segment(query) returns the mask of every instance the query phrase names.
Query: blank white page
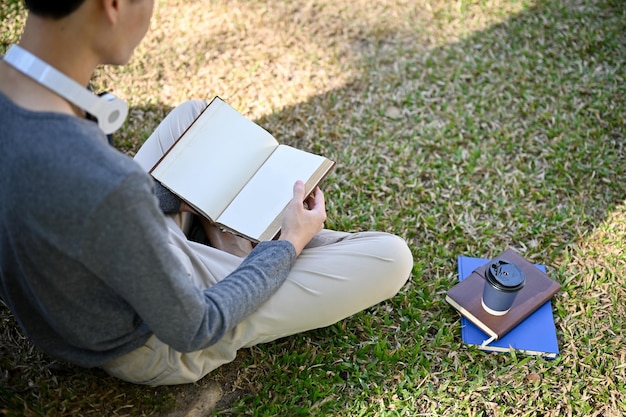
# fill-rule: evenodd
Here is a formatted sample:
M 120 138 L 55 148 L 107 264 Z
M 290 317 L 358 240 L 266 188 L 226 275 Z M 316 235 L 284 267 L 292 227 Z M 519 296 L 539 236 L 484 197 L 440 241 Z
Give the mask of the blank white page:
M 218 221 L 256 240 L 282 211 L 293 196 L 293 185 L 298 180 L 307 181 L 326 159 L 321 156 L 308 153 L 285 145 L 278 147 L 265 164 L 225 211 L 221 215 Z
M 214 221 L 278 144 L 270 134 L 217 97 L 180 139 L 160 163 L 150 173 L 165 186 L 211 218 Z

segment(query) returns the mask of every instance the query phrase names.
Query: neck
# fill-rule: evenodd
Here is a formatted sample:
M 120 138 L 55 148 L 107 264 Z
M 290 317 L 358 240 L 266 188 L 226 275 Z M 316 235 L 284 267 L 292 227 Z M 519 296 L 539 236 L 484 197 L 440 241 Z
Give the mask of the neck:
M 31 52 L 42 60 L 76 81 L 82 85 L 87 86 L 95 69 L 99 63 L 98 58 L 88 47 L 84 40 L 90 34 L 84 33 L 85 37 L 76 34 L 82 32 L 72 27 L 72 21 L 66 19 L 54 20 L 40 17 L 30 14 L 26 22 L 24 31 L 19 43 L 21 47 Z
M 96 56 L 80 42 L 82 37 L 76 35 L 76 31 L 70 28 L 71 23 L 63 20 L 55 20 L 42 18 L 29 14 L 19 45 L 33 54 L 37 57 L 82 85 L 87 86 L 92 75 L 99 62 Z M 60 96 L 0 60 L 0 90 L 19 106 L 36 111 L 49 111 L 66 113 L 84 117 L 84 113 Z

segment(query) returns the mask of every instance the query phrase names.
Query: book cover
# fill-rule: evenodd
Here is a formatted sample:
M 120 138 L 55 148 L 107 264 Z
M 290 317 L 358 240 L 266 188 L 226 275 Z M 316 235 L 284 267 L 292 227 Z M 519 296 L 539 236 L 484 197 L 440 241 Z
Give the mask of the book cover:
M 489 339 L 489 335 L 483 332 L 466 318 L 461 315 L 461 335 L 464 343 L 475 346 L 482 350 L 497 352 L 508 352 L 512 349 L 524 354 L 542 356 L 546 358 L 557 358 L 559 351 L 557 336 L 552 309 L 552 304 L 550 299 L 519 324 L 501 338 L 486 345 L 482 344 Z M 466 278 L 476 269 L 486 264 L 490 260 L 481 258 L 458 256 L 458 278 L 460 282 Z M 545 265 L 534 265 L 541 271 L 545 273 Z
M 150 171 L 154 178 L 201 214 L 222 228 L 256 242 L 274 239 L 279 234 L 283 212 L 293 195 L 293 185 L 298 180 L 305 182 L 305 195 L 309 194 L 333 169 L 335 162 L 323 156 L 314 154 L 279 143 L 270 133 L 216 96 L 189 127 L 165 153 Z
M 526 283 L 517 295 L 508 313 L 501 316 L 496 316 L 488 313 L 482 306 L 481 299 L 485 280 L 484 275 L 488 262 L 472 271 L 468 277 L 450 289 L 446 295 L 446 301 L 454 307 L 464 316 L 490 336 L 491 340 L 498 340 L 541 306 L 560 290 L 560 285 L 528 261 L 511 249 L 508 249 L 497 257 L 513 263 L 523 271 L 526 277 Z

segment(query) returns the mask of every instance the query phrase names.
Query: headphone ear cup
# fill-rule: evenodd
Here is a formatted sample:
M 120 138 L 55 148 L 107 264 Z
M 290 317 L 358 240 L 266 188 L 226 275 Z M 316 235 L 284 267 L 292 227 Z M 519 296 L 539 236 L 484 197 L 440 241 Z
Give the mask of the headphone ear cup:
M 124 122 L 129 112 L 128 105 L 122 100 L 109 93 L 102 93 L 98 99 L 97 104 L 90 109 L 90 114 L 96 118 L 99 126 L 104 133 L 108 135 L 114 132 L 120 128 Z

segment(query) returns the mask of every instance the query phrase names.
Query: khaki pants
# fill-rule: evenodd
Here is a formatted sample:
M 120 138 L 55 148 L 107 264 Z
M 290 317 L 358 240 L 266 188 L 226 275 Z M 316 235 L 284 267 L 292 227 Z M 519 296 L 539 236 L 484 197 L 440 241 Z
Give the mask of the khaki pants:
M 298 258 L 286 281 L 269 300 L 225 335 L 219 342 L 203 350 L 186 353 L 176 351 L 153 336 L 142 347 L 102 366 L 108 373 L 126 381 L 154 386 L 195 382 L 224 363 L 234 360 L 238 349 L 273 340 L 282 337 L 329 325 L 395 295 L 408 279 L 413 265 L 412 255 L 405 242 L 396 236 L 381 232 L 348 233 L 323 230 L 310 243 Z M 176 219 L 168 218 L 171 248 L 188 268 L 190 279 L 200 288 L 210 287 L 224 278 L 238 266 L 242 259 L 211 247 L 187 240 Z M 136 160 L 147 170 L 170 145 L 206 104 L 193 100 L 176 108 L 164 121 L 136 155 Z

